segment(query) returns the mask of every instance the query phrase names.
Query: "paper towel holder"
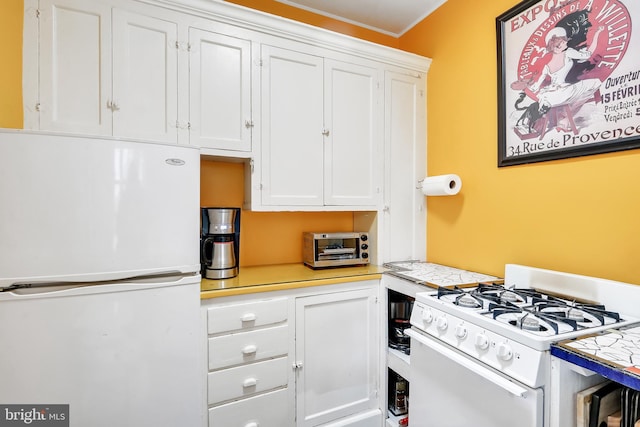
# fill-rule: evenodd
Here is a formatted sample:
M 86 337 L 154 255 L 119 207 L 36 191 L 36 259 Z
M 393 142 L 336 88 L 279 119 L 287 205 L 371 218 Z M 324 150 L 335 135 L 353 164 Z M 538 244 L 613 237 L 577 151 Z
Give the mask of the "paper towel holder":
M 458 194 L 462 186 L 462 182 L 459 176 L 455 174 L 446 174 L 448 175 L 428 176 L 418 181 L 416 188 L 422 191 L 425 196 L 452 196 Z
M 417 182 L 416 190 L 417 189 L 422 189 L 422 186 L 423 182 L 429 177 L 425 177 Z M 455 189 L 456 185 L 455 181 L 449 181 L 448 185 L 451 190 Z

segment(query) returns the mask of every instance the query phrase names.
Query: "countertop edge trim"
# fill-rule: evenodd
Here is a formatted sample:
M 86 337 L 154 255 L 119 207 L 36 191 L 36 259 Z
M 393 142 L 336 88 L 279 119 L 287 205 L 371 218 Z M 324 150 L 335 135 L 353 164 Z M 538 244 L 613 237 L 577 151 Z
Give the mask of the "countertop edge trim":
M 619 369 L 617 369 L 569 350 L 558 345 L 551 345 L 551 355 L 570 363 L 592 371 L 606 378 L 638 391 L 640 391 L 640 379 Z
M 264 284 L 224 289 L 202 291 L 200 296 L 201 300 L 230 296 L 286 290 L 335 284 L 371 280 L 379 280 L 383 277 L 381 273 L 367 275 L 349 276 L 335 278 L 319 279 L 278 283 Z

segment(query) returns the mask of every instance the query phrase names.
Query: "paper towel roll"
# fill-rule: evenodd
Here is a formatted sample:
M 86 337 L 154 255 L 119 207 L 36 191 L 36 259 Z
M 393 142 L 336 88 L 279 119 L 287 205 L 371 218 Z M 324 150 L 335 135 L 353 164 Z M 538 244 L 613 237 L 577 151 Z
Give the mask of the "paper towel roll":
M 442 175 L 427 177 L 423 180 L 421 186 L 423 194 L 427 196 L 445 196 L 456 195 L 460 191 L 462 184 L 460 177 L 454 174 L 448 174 L 446 175 Z

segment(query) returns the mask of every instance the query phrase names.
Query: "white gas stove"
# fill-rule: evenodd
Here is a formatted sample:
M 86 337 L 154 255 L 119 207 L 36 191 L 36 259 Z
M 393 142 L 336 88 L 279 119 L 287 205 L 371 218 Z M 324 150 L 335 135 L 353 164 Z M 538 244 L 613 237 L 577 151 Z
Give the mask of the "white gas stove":
M 615 304 L 611 308 L 597 301 L 598 296 L 606 293 L 607 286 L 614 282 L 565 273 L 514 265 L 507 265 L 504 283 L 489 281 L 470 287 L 441 287 L 436 290 L 417 293 L 410 323 L 413 327 L 532 387 L 539 386 L 545 379 L 547 369 L 546 354 L 553 343 L 608 329 L 615 328 L 639 322 L 639 318 L 617 311 Z M 580 290 L 579 295 L 574 295 L 576 289 Z
M 417 293 L 411 316 L 411 328 L 404 332 L 411 337 L 411 358 L 410 365 L 411 399 L 408 416 L 417 427 L 455 427 L 468 424 L 470 419 L 477 427 L 511 427 L 515 422 L 521 427 L 564 427 L 576 424 L 574 396 L 576 392 L 604 380 L 596 375 L 581 376 L 564 363 L 551 357 L 551 345 L 557 342 L 590 334 L 640 323 L 640 310 L 636 303 L 640 298 L 640 286 L 590 277 L 517 265 L 506 265 L 504 280 L 484 279 L 484 275 L 426 263 L 401 266 L 406 269 L 389 274 L 433 287 Z

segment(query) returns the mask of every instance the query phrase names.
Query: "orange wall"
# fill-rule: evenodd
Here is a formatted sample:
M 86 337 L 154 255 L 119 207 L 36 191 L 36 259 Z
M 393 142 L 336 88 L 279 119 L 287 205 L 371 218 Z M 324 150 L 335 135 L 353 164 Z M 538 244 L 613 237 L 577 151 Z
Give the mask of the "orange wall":
M 0 9 L 0 40 L 4 40 L 0 45 L 0 93 L 0 127 L 9 128 L 22 128 L 23 120 L 21 75 L 22 71 L 22 44 L 23 0 L 3 0 Z
M 458 197 L 428 198 L 427 251 L 429 261 L 503 275 L 505 263 L 518 263 L 636 283 L 640 280 L 640 150 L 501 168 L 497 168 L 497 82 L 495 17 L 517 4 L 518 0 L 493 0 L 471 10 L 467 0 L 448 0 L 445 4 L 401 39 L 400 48 L 433 58 L 428 78 L 428 174 L 458 173 L 464 184 Z
M 241 214 L 240 235 L 240 266 L 247 266 L 302 262 L 302 232 L 307 231 L 353 231 L 353 214 L 349 212 L 255 212 L 243 210 Z M 243 163 L 232 163 L 202 160 L 201 165 L 201 207 L 242 207 L 243 200 L 244 168 Z

